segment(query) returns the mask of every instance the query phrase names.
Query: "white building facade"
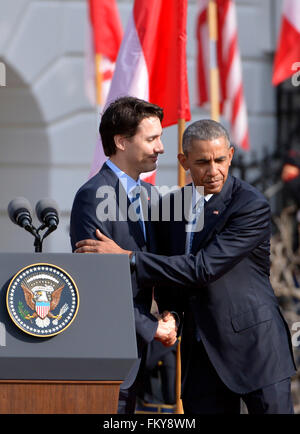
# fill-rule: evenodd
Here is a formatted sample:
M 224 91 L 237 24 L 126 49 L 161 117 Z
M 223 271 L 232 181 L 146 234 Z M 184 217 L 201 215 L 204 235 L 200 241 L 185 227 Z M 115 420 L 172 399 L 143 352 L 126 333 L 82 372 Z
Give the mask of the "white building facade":
M 10 200 L 18 196 L 27 197 L 34 208 L 39 199 L 50 196 L 58 203 L 60 210 L 60 228 L 44 242 L 44 252 L 71 252 L 68 232 L 70 212 L 75 193 L 88 177 L 98 133 L 98 117 L 96 109 L 90 103 L 85 92 L 85 59 L 87 27 L 87 9 L 85 0 L 0 0 L 0 53 L 1 77 L 6 79 L 0 83 L 0 183 L 1 187 L 0 202 L 0 252 L 33 252 L 33 238 L 10 221 L 7 214 L 7 206 Z M 273 57 L 279 30 L 281 7 L 281 0 L 237 0 L 239 44 L 242 60 L 244 89 L 248 111 L 251 148 L 259 154 L 263 146 L 275 147 L 276 123 L 275 90 L 271 84 Z M 188 44 L 187 48 L 189 87 L 192 121 L 205 117 L 210 113 L 196 107 L 196 47 L 195 30 L 197 11 L 197 0 L 188 0 Z M 157 185 L 175 185 L 177 181 L 177 126 L 171 126 L 164 131 L 163 140 L 166 153 L 160 157 Z M 124 29 L 134 0 L 117 0 Z M 38 223 L 34 215 L 34 223 Z

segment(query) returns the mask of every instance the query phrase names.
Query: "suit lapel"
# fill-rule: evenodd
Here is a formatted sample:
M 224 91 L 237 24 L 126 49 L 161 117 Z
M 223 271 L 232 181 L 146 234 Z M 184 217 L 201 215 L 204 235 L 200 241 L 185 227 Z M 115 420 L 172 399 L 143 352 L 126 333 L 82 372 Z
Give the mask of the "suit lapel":
M 187 230 L 187 226 L 190 222 L 187 220 L 190 210 L 192 196 L 188 190 L 192 188 L 192 184 L 190 184 L 173 193 L 170 198 L 171 216 L 170 241 L 170 254 L 176 255 L 177 254 L 185 254 L 185 250 Z M 175 206 L 177 207 L 176 203 L 178 204 L 179 201 L 181 201 L 181 215 L 178 216 L 178 220 L 175 220 L 176 216 Z M 179 200 L 177 203 L 176 201 L 179 195 Z
M 136 221 L 132 221 L 128 219 L 129 226 L 133 229 L 131 230 L 135 230 L 136 235 L 136 239 L 138 244 L 142 250 L 146 250 L 146 241 L 145 239 L 143 230 L 140 222 Z M 142 209 L 143 217 L 144 215 L 146 220 L 144 220 L 145 227 L 146 237 L 148 236 L 147 231 L 148 205 L 148 194 L 145 190 L 145 186 L 141 184 L 142 187 L 140 195 L 140 204 Z M 128 205 L 129 207 L 131 203 L 129 199 L 128 198 Z M 122 185 L 121 186 L 123 189 Z
M 186 228 L 187 222 L 183 219 L 180 221 L 173 222 L 172 227 L 172 241 L 173 245 L 171 249 L 172 254 L 176 255 L 185 254 L 186 237 L 187 231 L 186 233 Z
M 207 202 L 204 206 L 204 222 L 203 220 L 204 225 L 201 231 L 195 233 L 193 240 L 192 247 L 192 251 L 195 251 L 208 237 L 208 236 L 215 226 L 222 213 L 225 208 L 224 202 L 218 198 L 211 198 L 212 203 Z
M 156 251 L 156 244 L 155 237 L 153 234 L 153 229 L 151 220 L 152 214 L 151 206 L 158 206 L 158 204 L 152 203 L 151 199 L 153 191 L 150 184 L 143 181 L 141 181 L 141 186 L 143 187 L 141 191 L 141 203 L 144 220 L 145 229 L 146 235 L 146 242 L 148 250 L 152 252 Z
M 141 250 L 146 250 L 146 245 L 144 237 L 143 231 L 139 222 L 130 220 L 128 216 L 128 210 L 131 203 L 124 188 L 122 184 L 118 178 L 112 170 L 104 163 L 101 170 L 101 174 L 106 178 L 107 184 L 111 186 L 115 189 L 117 206 L 116 207 L 116 219 L 118 225 L 123 224 L 128 226 L 128 230 L 135 240 L 137 244 Z
M 226 208 L 229 201 L 230 201 L 231 197 L 233 182 L 233 178 L 229 175 L 224 186 L 222 190 L 219 194 L 214 195 L 209 201 L 205 203 L 204 208 L 204 224 L 203 229 L 195 234 L 193 239 L 192 248 L 192 253 L 197 252 L 211 237 L 218 223 L 222 217 L 222 214 Z

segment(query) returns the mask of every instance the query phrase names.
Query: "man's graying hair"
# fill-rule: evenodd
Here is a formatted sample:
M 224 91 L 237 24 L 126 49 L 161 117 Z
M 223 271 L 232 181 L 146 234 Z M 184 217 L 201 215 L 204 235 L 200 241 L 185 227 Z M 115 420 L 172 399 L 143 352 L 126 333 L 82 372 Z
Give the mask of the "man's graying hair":
M 231 145 L 230 142 L 230 138 L 228 133 L 226 129 L 219 123 L 213 120 L 209 119 L 202 119 L 191 124 L 185 131 L 183 135 L 183 139 L 182 144 L 184 154 L 187 154 L 191 147 L 193 140 L 199 140 L 208 141 L 216 139 L 222 137 L 224 137 L 229 149 Z

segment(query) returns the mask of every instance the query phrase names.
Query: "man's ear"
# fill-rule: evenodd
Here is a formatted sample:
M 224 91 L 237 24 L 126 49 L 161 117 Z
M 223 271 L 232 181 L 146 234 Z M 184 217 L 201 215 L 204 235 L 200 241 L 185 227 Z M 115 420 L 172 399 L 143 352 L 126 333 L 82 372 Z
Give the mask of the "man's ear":
M 179 153 L 177 156 L 179 162 L 184 169 L 184 170 L 188 170 L 190 168 L 189 165 L 187 157 L 184 153 Z
M 126 138 L 124 136 L 120 135 L 115 135 L 114 138 L 115 144 L 118 149 L 122 151 L 124 151 L 126 146 Z
M 231 163 L 234 153 L 234 148 L 232 145 L 229 149 L 229 158 L 230 160 L 229 165 L 230 167 Z

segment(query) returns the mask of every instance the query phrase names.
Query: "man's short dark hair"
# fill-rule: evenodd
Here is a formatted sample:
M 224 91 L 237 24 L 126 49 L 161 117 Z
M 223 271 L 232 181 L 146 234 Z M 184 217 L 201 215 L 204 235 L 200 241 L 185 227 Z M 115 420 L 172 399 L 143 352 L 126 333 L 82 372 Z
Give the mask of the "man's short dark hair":
M 183 152 L 187 155 L 191 148 L 192 144 L 194 140 L 208 141 L 216 139 L 224 136 L 226 142 L 229 148 L 231 146 L 229 134 L 222 124 L 211 119 L 201 119 L 191 124 L 185 131 L 183 135 L 183 141 L 182 145 L 183 149 Z
M 161 122 L 163 118 L 163 109 L 156 105 L 134 97 L 127 96 L 119 98 L 111 103 L 104 112 L 101 119 L 99 130 L 105 155 L 110 156 L 116 154 L 116 147 L 114 139 L 114 135 L 122 135 L 125 137 L 129 138 L 134 136 L 141 121 L 145 118 L 154 117 L 158 117 Z

